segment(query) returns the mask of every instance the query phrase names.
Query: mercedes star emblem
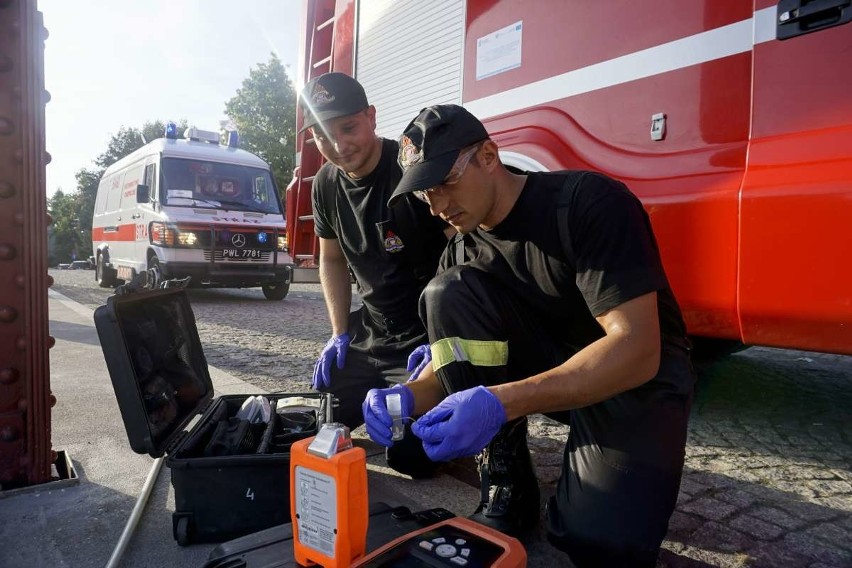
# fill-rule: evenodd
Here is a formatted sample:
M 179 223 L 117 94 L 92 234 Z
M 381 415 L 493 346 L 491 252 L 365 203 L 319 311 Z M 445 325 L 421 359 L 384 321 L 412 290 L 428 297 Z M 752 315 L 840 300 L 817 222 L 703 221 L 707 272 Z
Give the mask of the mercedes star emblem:
M 233 236 L 231 240 L 234 246 L 239 248 L 243 247 L 246 243 L 246 239 L 245 235 L 237 233 Z

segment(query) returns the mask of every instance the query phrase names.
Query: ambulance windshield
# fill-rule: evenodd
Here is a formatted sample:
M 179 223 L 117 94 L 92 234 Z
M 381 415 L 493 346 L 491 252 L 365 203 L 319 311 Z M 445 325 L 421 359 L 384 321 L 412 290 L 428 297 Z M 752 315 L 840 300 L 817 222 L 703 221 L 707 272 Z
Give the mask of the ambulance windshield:
M 162 205 L 224 209 L 231 211 L 246 211 L 262 213 L 281 213 L 280 201 L 269 172 L 261 169 L 238 165 L 204 161 L 173 158 L 167 158 L 162 160 L 162 187 L 159 198 Z

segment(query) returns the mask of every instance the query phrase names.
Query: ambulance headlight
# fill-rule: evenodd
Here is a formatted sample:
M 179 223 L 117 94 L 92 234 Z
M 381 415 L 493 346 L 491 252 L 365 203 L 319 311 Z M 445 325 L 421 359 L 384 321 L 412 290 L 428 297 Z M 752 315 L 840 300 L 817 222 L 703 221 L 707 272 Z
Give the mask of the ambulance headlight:
M 194 246 L 199 241 L 195 232 L 180 232 L 178 235 L 178 244 L 182 246 Z
M 278 237 L 277 248 L 281 251 L 286 251 L 287 249 L 287 239 L 286 235 L 283 235 Z

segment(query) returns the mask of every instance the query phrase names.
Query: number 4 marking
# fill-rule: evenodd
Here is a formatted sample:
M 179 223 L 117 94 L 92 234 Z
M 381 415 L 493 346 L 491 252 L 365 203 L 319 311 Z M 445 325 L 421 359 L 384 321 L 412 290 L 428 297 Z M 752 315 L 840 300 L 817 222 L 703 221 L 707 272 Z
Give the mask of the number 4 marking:
M 254 500 L 254 493 L 251 489 L 250 486 L 248 489 L 247 487 L 246 495 L 245 495 L 247 499 Z

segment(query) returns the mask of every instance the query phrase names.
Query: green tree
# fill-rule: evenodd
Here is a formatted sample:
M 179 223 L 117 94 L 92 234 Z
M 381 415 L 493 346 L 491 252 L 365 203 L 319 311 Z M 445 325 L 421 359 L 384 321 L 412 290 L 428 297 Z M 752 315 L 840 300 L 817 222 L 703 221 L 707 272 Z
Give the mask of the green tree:
M 53 235 L 55 246 L 52 257 L 55 262 L 62 262 L 66 263 L 72 261 L 72 252 L 76 253 L 77 258 L 86 258 L 92 253 L 84 252 L 91 249 L 83 249 L 84 243 L 80 238 L 79 219 L 77 215 L 77 206 L 74 194 L 66 194 L 59 188 L 48 201 L 48 208 L 53 219 Z
M 240 137 L 240 145 L 245 149 L 259 156 L 269 163 L 277 185 L 282 192 L 291 179 L 294 166 L 296 126 L 296 94 L 292 83 L 278 57 L 272 54 L 268 63 L 261 63 L 250 71 L 249 77 L 243 81 L 235 96 L 225 103 L 225 113 L 237 127 Z

